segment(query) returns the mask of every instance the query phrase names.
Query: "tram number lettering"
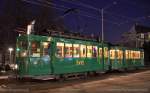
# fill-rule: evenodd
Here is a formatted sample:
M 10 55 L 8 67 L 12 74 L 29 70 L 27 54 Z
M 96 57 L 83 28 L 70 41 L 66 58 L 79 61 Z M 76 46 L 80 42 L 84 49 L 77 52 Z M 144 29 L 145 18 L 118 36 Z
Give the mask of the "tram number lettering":
M 83 61 L 76 61 L 76 65 L 84 65 L 86 63 Z

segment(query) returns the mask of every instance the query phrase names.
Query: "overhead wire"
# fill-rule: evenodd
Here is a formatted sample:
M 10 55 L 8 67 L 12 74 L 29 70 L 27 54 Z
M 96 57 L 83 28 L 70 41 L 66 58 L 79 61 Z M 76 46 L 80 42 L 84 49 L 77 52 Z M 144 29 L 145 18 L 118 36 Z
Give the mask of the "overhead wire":
M 125 18 L 127 21 L 120 23 L 120 25 L 124 24 L 124 23 L 127 23 L 127 22 L 134 22 L 134 21 L 137 21 L 137 18 L 134 19 L 135 18 L 127 17 L 127 16 L 119 15 L 117 14 L 117 15 L 113 13 L 111 13 L 107 11 L 104 11 L 104 13 L 110 14 L 113 15 L 115 19 L 117 17 Z M 83 7 L 90 8 L 90 9 L 93 9 L 97 11 L 100 11 L 100 9 L 97 8 L 87 4 L 81 3 L 80 1 L 77 1 L 78 3 L 74 3 L 72 1 L 68 1 L 68 0 L 60 0 L 60 1 L 64 1 L 64 2 L 70 3 L 75 5 L 78 5 Z M 115 17 L 115 16 L 117 16 Z M 119 24 L 119 23 L 118 24 Z
M 92 15 L 84 11 L 80 10 L 79 11 L 79 12 L 84 13 L 86 13 L 86 15 L 81 14 L 77 13 L 82 16 L 85 16 L 98 20 L 94 17 L 98 17 L 97 16 L 93 17 L 95 15 Z M 37 1 L 42 1 L 47 3 L 51 5 L 54 5 L 65 8 L 69 8 L 68 7 L 56 4 L 53 3 L 45 0 L 43 1 L 44 0 L 39 0 Z M 108 20 L 105 19 L 104 21 L 108 22 L 113 24 L 120 25 L 119 23 Z M 93 9 L 94 9 L 98 11 L 100 9 L 87 5 L 84 4 L 85 8 L 86 6 Z M 101 20 L 101 19 L 97 19 L 99 20 Z M 64 1 L 66 0 L 62 0 Z
M 86 8 L 93 9 L 97 11 L 99 11 L 99 9 L 90 5 L 81 3 L 82 2 L 76 3 L 74 3 L 68 0 L 59 0 L 65 2 L 76 5 L 81 6 Z
M 59 7 L 50 6 L 45 4 L 43 4 L 29 0 L 21 0 L 24 2 L 32 4 L 41 6 L 54 8 L 60 10 L 61 11 L 65 11 L 61 8 L 57 8 Z
M 52 5 L 52 6 L 57 6 L 57 7 L 60 7 L 63 8 L 67 10 L 67 9 L 72 9 L 63 5 L 60 5 L 60 4 L 59 5 L 48 1 L 46 0 L 37 0 L 37 1 L 40 1 L 44 3 L 44 2 L 50 5 Z M 78 9 L 78 10 L 80 10 L 80 12 L 85 13 L 92 16 L 95 16 L 88 13 L 87 12 L 83 11 L 81 9 Z M 76 9 L 77 9 L 77 8 Z
M 82 3 L 79 1 L 78 2 L 80 3 L 74 3 L 70 1 L 64 0 L 59 0 L 62 1 L 72 4 L 80 6 L 87 8 L 93 9 L 99 12 L 100 12 L 101 9 L 99 9 L 90 5 Z M 115 16 L 117 16 L 128 19 L 128 20 L 132 20 L 132 18 L 127 17 L 120 15 L 116 15 L 116 13 L 114 17 L 115 19 L 116 17 Z M 114 14 L 107 11 L 104 11 L 104 13 L 114 15 Z M 120 25 L 120 23 L 117 24 Z M 115 21 L 115 23 L 116 23 L 116 22 Z
M 65 9 L 59 8 L 57 7 L 59 6 L 56 7 L 57 4 L 55 4 L 55 8 L 54 5 L 52 6 L 46 5 L 49 3 L 44 4 L 44 3 L 39 3 L 34 1 L 28 0 L 21 0 L 23 1 L 31 4 L 40 5 L 41 6 L 54 8 L 59 10 L 64 11 L 65 11 Z M 86 13 L 86 15 L 79 13 L 77 14 L 79 15 L 91 18 L 99 21 L 100 20 L 102 20 L 94 17 L 92 16 L 94 15 L 90 16 L 92 15 L 87 15 Z M 104 21 L 114 24 L 119 25 L 118 23 L 111 21 L 105 19 Z M 64 7 L 64 8 L 69 9 L 68 7 Z M 37 1 L 42 1 L 43 2 L 43 0 L 39 0 Z M 50 4 L 52 5 L 52 3 Z

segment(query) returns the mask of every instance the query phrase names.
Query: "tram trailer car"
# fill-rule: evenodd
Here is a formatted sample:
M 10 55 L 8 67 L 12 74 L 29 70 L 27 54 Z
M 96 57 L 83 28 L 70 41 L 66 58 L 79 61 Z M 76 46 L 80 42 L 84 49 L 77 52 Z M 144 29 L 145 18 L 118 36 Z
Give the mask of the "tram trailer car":
M 87 73 L 85 74 L 92 72 L 104 72 L 110 69 L 109 68 L 108 46 L 107 44 L 103 44 L 104 50 L 104 55 L 102 55 L 102 44 L 98 42 L 94 41 L 86 40 L 70 39 L 59 37 L 52 37 L 33 35 L 22 35 L 24 36 L 19 36 L 17 39 L 17 44 L 16 53 L 17 57 L 16 58 L 16 62 L 18 65 L 18 76 L 21 78 L 25 77 L 38 78 L 42 78 L 46 77 L 57 78 L 62 77 L 60 76 L 65 75 L 77 73 Z
M 112 46 L 114 47 L 111 47 L 109 51 L 110 53 L 109 59 L 110 57 L 111 70 L 120 70 L 135 69 L 140 68 L 144 66 L 144 51 L 142 49 L 134 48 L 129 48 L 117 46 Z
M 144 51 L 141 49 L 135 48 L 129 49 L 131 48 L 125 48 L 124 51 L 124 60 L 125 68 L 128 69 L 135 69 L 140 68 L 144 66 Z

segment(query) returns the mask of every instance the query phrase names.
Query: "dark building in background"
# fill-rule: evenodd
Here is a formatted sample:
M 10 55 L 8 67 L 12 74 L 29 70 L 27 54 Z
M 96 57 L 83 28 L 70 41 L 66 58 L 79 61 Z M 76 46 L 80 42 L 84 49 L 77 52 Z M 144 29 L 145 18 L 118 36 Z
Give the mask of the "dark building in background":
M 119 42 L 121 46 L 131 47 L 135 48 L 133 47 L 142 48 L 144 49 L 145 57 L 144 55 L 145 59 L 145 65 L 149 65 L 150 67 L 150 27 L 148 27 L 140 25 L 134 25 L 129 32 L 124 33 L 122 36 L 122 38 L 120 42 Z
M 58 17 L 53 8 L 49 7 L 45 7 L 38 5 L 31 4 L 23 1 L 24 0 L 1 0 L 0 3 L 0 4 L 2 8 L 0 8 L 0 45 L 0 64 L 5 64 L 9 63 L 9 52 L 8 48 L 11 47 L 15 50 L 16 40 L 17 35 L 18 37 L 18 32 L 16 31 L 24 31 L 26 34 L 26 28 L 29 23 L 33 20 L 36 20 L 35 27 L 35 34 L 39 34 L 43 31 L 48 28 L 53 29 L 60 31 L 64 29 L 63 20 L 64 19 L 60 19 L 56 21 L 53 20 Z M 14 61 L 15 52 L 16 51 L 12 51 Z M 47 2 L 52 2 L 52 0 L 47 0 Z

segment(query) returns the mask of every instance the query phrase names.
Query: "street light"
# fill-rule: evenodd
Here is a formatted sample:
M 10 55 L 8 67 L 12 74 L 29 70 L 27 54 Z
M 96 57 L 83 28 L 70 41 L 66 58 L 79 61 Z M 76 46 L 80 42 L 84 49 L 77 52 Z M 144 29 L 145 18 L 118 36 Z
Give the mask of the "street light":
M 12 58 L 11 60 L 12 51 L 15 50 L 11 47 L 9 48 L 8 49 L 10 54 L 9 55 L 9 60 L 11 64 Z

